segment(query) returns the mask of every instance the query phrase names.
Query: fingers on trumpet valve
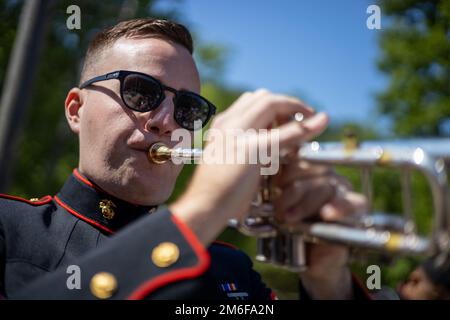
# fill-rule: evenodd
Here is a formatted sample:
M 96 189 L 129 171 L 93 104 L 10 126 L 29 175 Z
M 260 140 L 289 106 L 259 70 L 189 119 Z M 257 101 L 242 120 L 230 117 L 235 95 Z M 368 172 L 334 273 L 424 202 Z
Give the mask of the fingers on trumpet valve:
M 321 175 L 306 179 L 295 179 L 283 187 L 275 186 L 271 188 L 271 194 L 276 210 L 276 216 L 277 220 L 291 223 L 300 221 L 306 218 L 316 217 L 326 221 L 336 221 L 349 219 L 367 212 L 367 202 L 365 197 L 357 193 L 352 192 L 352 185 L 344 178 L 335 174 L 322 176 Z
M 282 192 L 275 203 L 276 213 L 277 219 L 291 223 L 299 222 L 302 220 L 308 218 L 316 217 L 321 207 L 333 199 L 335 192 L 335 187 L 329 183 L 329 177 L 316 177 L 312 179 L 297 180 L 287 186 L 281 188 Z
M 282 186 L 288 185 L 298 180 L 300 181 L 317 177 L 324 176 L 330 176 L 330 179 L 335 173 L 333 167 L 329 166 L 313 164 L 312 163 L 301 160 L 298 157 L 294 158 L 287 159 L 282 168 L 278 179 L 278 183 Z
M 335 197 L 331 201 L 327 203 L 321 208 L 320 213 L 320 218 L 325 221 L 346 222 L 344 221 L 351 222 L 367 213 L 368 204 L 366 199 L 363 195 L 351 191 L 342 185 L 337 186 L 337 192 Z

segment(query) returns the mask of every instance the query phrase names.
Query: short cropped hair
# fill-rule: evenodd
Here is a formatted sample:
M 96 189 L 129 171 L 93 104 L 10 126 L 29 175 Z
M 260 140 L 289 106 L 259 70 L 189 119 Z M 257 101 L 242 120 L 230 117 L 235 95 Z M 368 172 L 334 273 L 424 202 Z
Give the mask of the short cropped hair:
M 81 74 L 81 82 L 85 80 L 87 70 L 98 60 L 98 55 L 111 46 L 120 38 L 157 38 L 172 41 L 183 46 L 193 55 L 193 42 L 192 37 L 188 29 L 181 24 L 169 20 L 148 18 L 139 18 L 130 20 L 123 21 L 98 33 L 89 44 L 86 54 Z

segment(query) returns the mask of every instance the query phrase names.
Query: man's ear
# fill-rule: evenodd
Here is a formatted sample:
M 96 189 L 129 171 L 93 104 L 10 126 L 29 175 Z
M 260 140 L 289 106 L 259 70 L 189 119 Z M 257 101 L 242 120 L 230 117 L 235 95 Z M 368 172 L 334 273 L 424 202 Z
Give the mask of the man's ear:
M 69 125 L 71 129 L 74 133 L 79 134 L 80 128 L 81 117 L 83 109 L 82 110 L 83 102 L 83 96 L 81 90 L 78 88 L 72 88 L 68 93 L 66 97 L 65 104 L 65 115 Z

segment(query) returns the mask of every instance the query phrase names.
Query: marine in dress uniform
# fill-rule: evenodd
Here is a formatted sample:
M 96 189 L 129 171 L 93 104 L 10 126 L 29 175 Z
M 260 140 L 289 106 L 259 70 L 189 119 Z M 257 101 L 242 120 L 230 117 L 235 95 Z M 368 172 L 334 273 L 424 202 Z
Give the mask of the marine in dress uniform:
M 58 299 L 140 299 L 144 298 L 163 299 L 272 299 L 275 295 L 263 283 L 259 274 L 252 269 L 252 262 L 246 254 L 230 245 L 216 242 L 207 248 L 203 247 L 191 230 L 166 209 L 133 205 L 113 197 L 102 191 L 75 170 L 58 194 L 37 199 L 27 200 L 6 195 L 0 197 L 0 227 L 1 293 L 5 298 Z M 81 273 L 81 289 L 69 289 L 67 285 L 67 267 L 71 265 L 79 265 Z
M 166 209 L 132 205 L 109 195 L 89 181 L 75 169 L 57 195 L 28 200 L 2 194 L 0 201 L 0 223 L 1 293 L 5 298 L 23 299 L 191 299 L 242 300 L 246 299 L 267 300 L 276 298 L 275 293 L 264 284 L 259 274 L 253 270 L 251 259 L 243 252 L 230 244 L 215 242 L 206 249 L 202 246 L 192 231 Z M 69 265 L 80 266 L 81 288 L 68 289 L 67 281 L 70 275 L 67 271 Z M 367 294 L 354 278 L 355 298 L 367 299 Z M 301 299 L 310 299 L 300 283 L 299 291 Z
M 181 213 L 172 214 L 168 209 L 134 205 L 120 200 L 101 190 L 75 170 L 57 195 L 28 200 L 4 195 L 0 197 L 0 294 L 7 298 L 74 299 L 139 299 L 143 298 L 164 299 L 270 299 L 275 296 L 262 282 L 259 274 L 253 270 L 251 260 L 241 251 L 226 245 L 216 243 L 205 248 L 191 229 L 177 218 Z M 81 84 L 68 91 L 65 102 L 65 113 L 70 129 L 78 135 L 80 144 L 80 166 L 89 177 L 100 182 L 102 178 L 129 171 L 139 176 L 146 171 L 145 184 L 121 184 L 117 193 L 132 201 L 125 191 L 137 191 L 135 201 L 145 203 L 167 199 L 181 167 L 169 166 L 156 171 L 149 181 L 147 155 L 149 144 L 159 140 L 166 141 L 175 131 L 182 128 L 193 133 L 199 120 L 205 126 L 217 110 L 215 106 L 199 94 L 200 80 L 193 56 L 192 36 L 185 27 L 171 21 L 147 18 L 140 18 L 121 22 L 98 33 L 89 45 L 80 77 Z M 245 95 L 264 103 L 254 103 L 240 98 L 231 110 L 230 122 L 222 128 L 267 128 L 279 116 L 285 117 L 286 110 L 281 105 L 306 115 L 314 112 L 302 102 L 263 91 Z M 322 131 L 326 125 L 326 115 L 312 116 L 307 130 L 284 130 L 291 139 L 301 140 Z M 67 285 L 74 265 L 80 268 L 80 289 Z M 257 112 L 236 127 L 240 113 L 250 108 Z M 271 116 L 262 122 L 256 121 L 260 112 Z M 151 183 L 160 194 L 148 194 Z M 204 243 L 210 243 L 214 235 L 205 240 L 199 235 Z M 228 208 L 230 216 L 237 209 L 232 206 Z M 225 224 L 228 217 L 224 215 L 221 223 Z M 207 198 L 197 200 L 206 205 Z M 226 206 L 216 202 L 218 209 Z M 235 203 L 245 201 L 237 197 Z M 207 224 L 203 231 L 210 231 Z

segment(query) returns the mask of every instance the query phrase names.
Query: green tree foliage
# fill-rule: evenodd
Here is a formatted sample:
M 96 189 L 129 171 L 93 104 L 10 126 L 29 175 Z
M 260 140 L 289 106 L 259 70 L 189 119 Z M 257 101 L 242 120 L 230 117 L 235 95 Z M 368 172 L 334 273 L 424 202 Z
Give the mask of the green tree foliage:
M 450 113 L 450 2 L 445 0 L 380 0 L 383 22 L 379 45 L 381 50 L 377 66 L 388 78 L 388 87 L 377 95 L 378 111 L 393 120 L 395 134 L 399 136 L 439 136 L 448 135 L 448 131 L 443 124 L 448 125 Z M 401 200 L 400 173 L 383 170 L 374 179 L 375 190 L 380 195 L 375 198 L 375 208 L 393 212 L 402 211 Z M 423 176 L 414 173 L 411 177 L 413 200 L 413 213 L 417 220 L 417 229 L 423 233 L 430 233 L 433 207 L 429 187 Z M 415 259 L 402 258 L 387 268 L 383 274 L 385 283 L 394 286 L 408 274 L 417 263 Z
M 10 4 L 9 2 L 2 0 L 0 3 L 0 27 L 2 31 L 0 34 L 0 88 L 3 87 L 3 83 L 5 76 L 10 53 L 13 45 L 16 34 L 16 27 L 20 11 L 20 6 Z
M 395 131 L 401 135 L 443 135 L 442 123 L 449 120 L 450 112 L 450 1 L 446 0 L 382 0 L 383 29 L 380 40 L 381 54 L 379 61 L 379 67 L 389 78 L 389 85 L 378 97 L 380 112 L 389 116 L 395 121 Z

